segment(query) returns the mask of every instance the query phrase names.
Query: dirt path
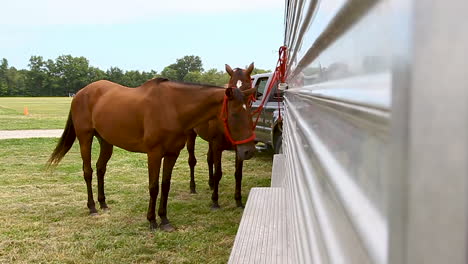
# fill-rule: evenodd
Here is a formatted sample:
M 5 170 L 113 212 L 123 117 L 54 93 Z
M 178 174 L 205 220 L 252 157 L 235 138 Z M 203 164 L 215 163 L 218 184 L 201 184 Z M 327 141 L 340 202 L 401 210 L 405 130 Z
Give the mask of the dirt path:
M 63 129 L 46 129 L 42 130 L 0 130 L 0 140 L 3 139 L 9 139 L 28 138 L 42 138 L 59 137 L 62 135 Z

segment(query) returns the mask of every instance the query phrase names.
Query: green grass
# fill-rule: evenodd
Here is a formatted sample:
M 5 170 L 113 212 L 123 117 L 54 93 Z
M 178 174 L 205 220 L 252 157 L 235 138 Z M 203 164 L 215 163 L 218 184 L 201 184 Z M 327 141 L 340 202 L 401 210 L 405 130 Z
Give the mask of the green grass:
M 187 151 L 183 150 L 174 169 L 168 205 L 168 216 L 177 231 L 169 233 L 159 231 L 151 232 L 146 217 L 148 202 L 146 155 L 137 153 L 132 153 L 116 148 L 108 166 L 106 177 L 106 195 L 108 204 L 111 209 L 108 213 L 99 212 L 98 216 L 90 217 L 86 205 L 86 188 L 82 175 L 77 141 L 58 167 L 52 172 L 44 170 L 44 163 L 55 146 L 57 139 L 23 139 L 19 140 L 0 140 L 0 263 L 226 263 L 232 246 L 243 211 L 235 207 L 234 194 L 234 152 L 223 152 L 223 178 L 220 185 L 220 204 L 222 209 L 218 211 L 210 211 L 211 192 L 208 187 L 206 157 L 207 143 L 198 139 L 196 149 L 198 164 L 196 168 L 197 195 L 189 194 L 189 168 L 187 162 Z M 269 186 L 272 161 L 272 153 L 258 153 L 253 159 L 244 163 L 243 198 L 244 203 L 252 186 Z M 93 144 L 93 162 L 97 159 L 98 143 Z M 96 177 L 93 180 L 95 198 L 97 199 Z
M 71 98 L 69 97 L 0 97 L 0 130 L 33 129 L 56 129 L 63 128 L 70 108 Z M 23 113 L 26 106 L 28 109 L 29 115 L 25 116 Z

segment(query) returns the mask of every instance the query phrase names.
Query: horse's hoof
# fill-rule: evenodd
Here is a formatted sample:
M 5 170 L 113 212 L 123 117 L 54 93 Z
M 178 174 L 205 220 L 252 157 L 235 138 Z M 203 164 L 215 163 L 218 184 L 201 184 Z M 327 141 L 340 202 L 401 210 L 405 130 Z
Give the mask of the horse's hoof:
M 151 220 L 153 221 L 150 221 L 150 230 L 153 231 L 154 231 L 158 228 L 157 223 L 155 220 Z
M 237 202 L 237 208 L 239 208 L 244 209 L 245 207 L 242 202 Z
M 221 209 L 222 208 L 218 205 L 220 204 L 215 203 L 217 204 L 212 204 L 211 209 L 213 211 L 217 211 Z
M 159 227 L 162 231 L 167 232 L 171 232 L 175 231 L 175 229 L 169 222 L 168 224 L 160 225 L 160 227 Z
M 89 210 L 89 215 L 92 216 L 97 216 L 98 214 L 97 210 L 94 208 Z
M 196 190 L 191 190 L 190 193 L 193 194 L 197 194 Z
M 103 208 L 101 208 L 104 213 L 109 213 L 110 211 L 111 210 L 107 207 Z

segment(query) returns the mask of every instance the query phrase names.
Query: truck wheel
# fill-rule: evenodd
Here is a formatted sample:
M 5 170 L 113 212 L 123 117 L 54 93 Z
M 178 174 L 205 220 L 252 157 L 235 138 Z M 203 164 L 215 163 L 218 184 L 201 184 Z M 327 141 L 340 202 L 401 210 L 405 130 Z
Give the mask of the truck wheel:
M 274 145 L 274 150 L 275 154 L 278 154 L 283 153 L 282 144 L 282 134 L 280 133 L 278 133 L 275 138 Z

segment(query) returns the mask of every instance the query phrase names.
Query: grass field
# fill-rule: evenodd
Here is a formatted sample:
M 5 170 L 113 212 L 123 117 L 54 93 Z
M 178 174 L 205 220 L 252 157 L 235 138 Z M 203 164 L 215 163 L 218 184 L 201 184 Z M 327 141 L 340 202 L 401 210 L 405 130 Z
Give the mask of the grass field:
M 86 189 L 81 170 L 81 161 L 76 143 L 55 171 L 49 172 L 44 169 L 44 164 L 56 143 L 56 139 L 24 139 L 20 140 L 0 140 L 0 214 L 0 263 L 184 263 L 226 263 L 228 258 L 243 210 L 236 208 L 234 198 L 234 152 L 225 152 L 223 162 L 224 174 L 220 187 L 220 204 L 223 210 L 211 211 L 209 206 L 211 194 L 207 184 L 207 167 L 204 156 L 208 145 L 200 139 L 197 143 L 197 153 L 198 163 L 196 173 L 198 194 L 193 195 L 189 193 L 189 169 L 187 163 L 187 151 L 183 151 L 174 169 L 168 207 L 168 216 L 178 231 L 172 233 L 150 232 L 146 216 L 148 201 L 146 159 L 145 155 L 117 149 L 109 164 L 106 179 L 106 195 L 110 209 L 110 213 L 101 213 L 94 217 L 88 216 L 86 205 Z M 243 197 L 245 202 L 250 188 L 254 186 L 268 186 L 271 169 L 272 153 L 261 153 L 244 164 Z M 93 154 L 96 158 L 98 144 L 94 144 Z M 93 181 L 95 196 L 97 191 L 95 177 Z
M 71 98 L 67 97 L 0 97 L 0 130 L 33 129 L 56 129 L 63 128 L 70 108 Z M 28 109 L 29 115 L 25 116 L 23 113 L 26 106 Z

